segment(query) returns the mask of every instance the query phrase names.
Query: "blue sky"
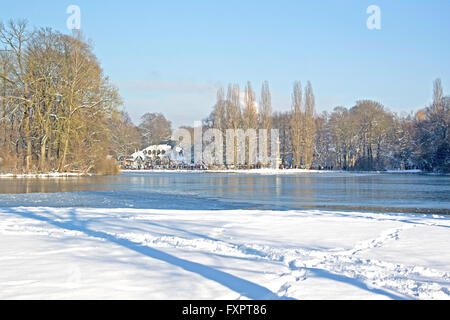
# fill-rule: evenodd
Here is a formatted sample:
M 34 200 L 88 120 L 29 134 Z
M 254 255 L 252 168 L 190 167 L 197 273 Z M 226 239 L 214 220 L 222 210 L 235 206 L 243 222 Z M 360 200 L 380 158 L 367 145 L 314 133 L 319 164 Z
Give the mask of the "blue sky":
M 410 112 L 430 103 L 433 79 L 441 77 L 446 93 L 450 92 L 450 18 L 450 1 L 381 0 L 301 1 L 136 1 L 60 1 L 0 0 L 0 21 L 25 17 L 32 26 L 48 26 L 65 33 L 70 33 L 66 26 L 67 8 L 71 3 L 81 8 L 81 27 L 86 36 L 93 41 L 96 53 L 105 72 L 120 90 L 126 109 L 137 124 L 141 115 L 147 112 L 163 112 L 175 125 L 191 125 L 209 114 L 214 103 L 217 86 L 233 82 L 243 86 L 250 80 L 258 95 L 263 81 L 269 80 L 272 92 L 274 110 L 288 110 L 293 81 L 299 80 L 304 84 L 310 79 L 316 96 L 318 111 L 331 110 L 338 105 L 350 107 L 359 99 L 375 99 L 395 112 Z M 381 30 L 369 30 L 366 26 L 368 15 L 366 10 L 372 4 L 381 8 Z

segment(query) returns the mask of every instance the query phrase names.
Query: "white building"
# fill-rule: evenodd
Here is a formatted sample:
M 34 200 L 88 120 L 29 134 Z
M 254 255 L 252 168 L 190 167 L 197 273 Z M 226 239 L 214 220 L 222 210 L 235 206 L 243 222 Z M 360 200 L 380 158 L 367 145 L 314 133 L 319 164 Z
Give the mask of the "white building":
M 166 143 L 168 144 L 153 145 L 146 148 L 142 150 L 136 152 L 126 159 L 126 165 L 127 165 L 135 169 L 143 169 L 147 167 L 155 166 L 170 165 L 179 165 L 187 162 L 185 159 L 183 149 L 173 144 Z

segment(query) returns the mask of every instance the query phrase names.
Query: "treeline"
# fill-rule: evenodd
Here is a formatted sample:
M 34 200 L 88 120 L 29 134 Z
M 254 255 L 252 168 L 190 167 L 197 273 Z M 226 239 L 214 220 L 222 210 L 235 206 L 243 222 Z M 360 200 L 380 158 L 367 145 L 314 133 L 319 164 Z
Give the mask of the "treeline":
M 79 34 L 68 36 L 47 28 L 30 31 L 24 21 L 0 24 L 0 172 L 32 173 L 37 172 L 78 172 L 115 173 L 119 170 L 117 160 L 122 160 L 135 151 L 171 139 L 171 123 L 161 113 L 146 113 L 139 126 L 135 126 L 128 115 L 118 109 L 122 104 L 118 91 L 109 81 L 92 51 L 92 46 Z M 390 111 L 379 102 L 367 100 L 358 101 L 352 108 L 337 107 L 331 112 L 316 113 L 315 98 L 311 82 L 304 87 L 297 81 L 293 86 L 291 111 L 273 112 L 269 83 L 264 81 L 258 97 L 249 81 L 242 92 L 240 86 L 231 84 L 226 88 L 219 88 L 213 111 L 203 122 L 205 128 L 215 128 L 225 133 L 227 129 L 266 129 L 269 135 L 262 138 L 270 141 L 272 129 L 278 129 L 281 162 L 284 167 L 354 170 L 414 169 L 444 172 L 450 172 L 449 120 L 450 97 L 444 96 L 441 82 L 438 78 L 434 84 L 433 103 L 413 115 L 401 116 Z M 259 161 L 255 166 L 262 167 L 273 166 L 273 163 Z M 236 155 L 233 163 L 225 166 L 237 168 Z M 183 127 L 192 133 L 193 127 Z M 267 154 L 271 145 L 269 141 Z
M 0 169 L 4 172 L 28 173 L 56 171 L 63 172 L 73 171 L 80 172 L 114 173 L 118 171 L 117 163 L 113 158 L 121 152 L 128 153 L 130 141 L 134 139 L 134 126 L 124 113 L 117 110 L 121 103 L 121 99 L 116 88 L 110 84 L 92 50 L 92 46 L 84 40 L 81 35 L 68 36 L 47 28 L 30 31 L 25 21 L 11 22 L 6 26 L 0 23 L 0 112 Z
M 287 112 L 273 112 L 269 84 L 265 81 L 258 101 L 250 83 L 245 86 L 242 101 L 239 85 L 229 85 L 226 91 L 222 88 L 218 90 L 216 103 L 211 114 L 204 122 L 205 127 L 220 129 L 223 133 L 227 129 L 279 129 L 281 163 L 283 167 L 352 170 L 420 169 L 426 171 L 450 172 L 449 122 L 450 97 L 444 96 L 441 82 L 438 78 L 434 83 L 433 101 L 431 105 L 419 111 L 413 116 L 401 116 L 390 111 L 379 102 L 368 100 L 360 100 L 352 108 L 336 107 L 331 113 L 327 112 L 317 115 L 315 109 L 315 98 L 310 81 L 303 90 L 299 82 L 294 83 L 291 110 Z M 261 168 L 270 164 L 258 163 Z

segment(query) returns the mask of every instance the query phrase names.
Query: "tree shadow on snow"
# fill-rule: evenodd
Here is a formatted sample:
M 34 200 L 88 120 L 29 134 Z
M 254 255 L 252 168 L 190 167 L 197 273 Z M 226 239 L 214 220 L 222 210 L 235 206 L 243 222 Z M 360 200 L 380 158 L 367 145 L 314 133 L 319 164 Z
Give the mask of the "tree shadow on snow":
M 409 297 L 401 296 L 382 289 L 379 289 L 370 287 L 363 282 L 356 279 L 345 276 L 332 273 L 323 269 L 315 268 L 301 268 L 307 271 L 318 277 L 333 280 L 339 282 L 345 283 L 356 287 L 373 293 L 383 295 L 391 299 L 396 300 L 402 300 L 409 299 Z
M 72 209 L 66 212 L 70 217 L 68 221 L 61 222 L 64 218 L 54 215 L 50 217 L 41 216 L 30 212 L 13 209 L 8 209 L 8 211 L 25 218 L 32 219 L 48 223 L 59 228 L 68 230 L 81 232 L 88 236 L 105 240 L 151 258 L 159 260 L 181 268 L 185 270 L 199 275 L 216 282 L 238 293 L 242 296 L 255 300 L 286 299 L 293 299 L 285 296 L 281 297 L 264 287 L 249 281 L 205 265 L 179 258 L 168 253 L 130 241 L 126 239 L 121 239 L 101 231 L 90 230 L 88 227 L 89 220 L 83 221 L 79 220 L 76 215 L 75 210 Z

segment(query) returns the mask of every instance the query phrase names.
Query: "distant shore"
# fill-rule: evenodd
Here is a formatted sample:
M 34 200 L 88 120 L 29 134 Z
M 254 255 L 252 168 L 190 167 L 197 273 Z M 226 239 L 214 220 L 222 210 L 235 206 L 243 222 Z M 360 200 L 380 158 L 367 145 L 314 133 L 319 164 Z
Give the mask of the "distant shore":
M 403 170 L 373 171 L 355 171 L 333 170 L 318 170 L 296 169 L 245 169 L 213 170 L 204 170 L 172 169 L 150 169 L 146 170 L 122 170 L 122 173 L 214 173 L 237 174 L 250 174 L 273 175 L 296 174 L 305 174 L 340 173 L 402 173 L 407 174 L 424 173 L 420 170 Z
M 355 171 L 333 170 L 317 170 L 295 169 L 230 169 L 226 170 L 212 169 L 207 169 L 203 170 L 197 169 L 192 170 L 186 169 L 159 169 L 137 170 L 128 169 L 124 170 L 121 170 L 121 173 L 191 173 L 205 174 L 209 173 L 222 174 L 246 174 L 269 175 L 289 175 L 312 174 L 331 174 L 329 173 L 356 174 L 420 174 L 443 175 L 447 175 L 442 173 L 429 173 L 418 170 L 397 170 L 375 171 Z M 62 173 L 53 172 L 49 173 L 17 174 L 10 173 L 0 174 L 0 178 L 14 178 L 18 179 L 35 178 L 60 178 L 83 177 L 95 176 L 98 174 L 73 173 Z
M 24 178 L 58 178 L 75 177 L 79 177 L 92 176 L 92 174 L 76 173 L 59 173 L 54 172 L 50 173 L 44 173 L 36 174 L 38 173 L 32 174 L 16 174 L 10 173 L 4 174 L 0 174 L 0 178 L 19 178 L 17 179 Z

